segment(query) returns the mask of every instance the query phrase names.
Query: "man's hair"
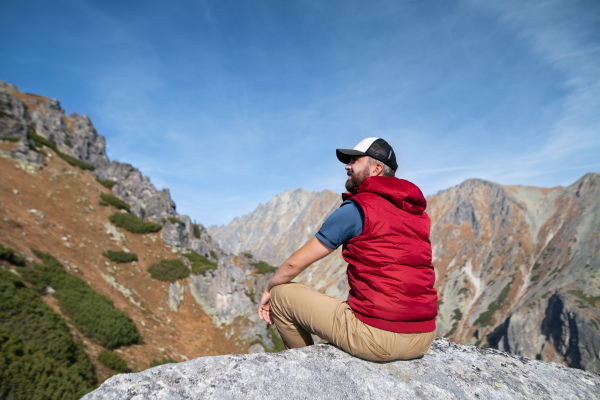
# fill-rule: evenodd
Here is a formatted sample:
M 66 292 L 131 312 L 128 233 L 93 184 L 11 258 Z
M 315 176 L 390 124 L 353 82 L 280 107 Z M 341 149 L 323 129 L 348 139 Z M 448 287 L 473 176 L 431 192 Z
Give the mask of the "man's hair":
M 392 168 L 380 161 L 372 157 L 368 156 L 368 161 L 370 165 L 379 164 L 381 164 L 383 168 L 383 176 L 389 177 L 393 177 L 395 176 L 395 172 Z

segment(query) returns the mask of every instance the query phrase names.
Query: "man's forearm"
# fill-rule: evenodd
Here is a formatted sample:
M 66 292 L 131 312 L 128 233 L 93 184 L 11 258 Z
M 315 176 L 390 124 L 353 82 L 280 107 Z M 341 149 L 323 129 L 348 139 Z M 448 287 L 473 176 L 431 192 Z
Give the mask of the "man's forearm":
M 296 268 L 288 261 L 291 259 L 288 259 L 279 267 L 272 278 L 267 285 L 266 290 L 268 293 L 275 286 L 282 284 L 287 283 L 294 279 L 303 269 Z
M 313 237 L 311 240 L 291 255 L 277 270 L 265 289 L 266 292 L 270 292 L 273 287 L 282 284 L 290 282 L 292 280 L 313 263 L 334 251 L 320 242 L 317 238 Z

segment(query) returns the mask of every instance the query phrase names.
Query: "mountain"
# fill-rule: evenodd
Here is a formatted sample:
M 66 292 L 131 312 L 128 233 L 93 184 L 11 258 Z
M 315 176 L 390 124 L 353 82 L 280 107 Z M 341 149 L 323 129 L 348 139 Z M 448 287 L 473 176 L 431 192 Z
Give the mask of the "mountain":
M 57 100 L 20 92 L 15 86 L 0 81 L 0 246 L 0 268 L 21 276 L 27 283 L 28 269 L 41 265 L 39 255 L 46 252 L 70 275 L 80 278 L 83 285 L 102 295 L 117 309 L 130 317 L 143 338 L 142 343 L 119 347 L 114 351 L 135 371 L 145 369 L 154 360 L 171 359 L 178 361 L 200 356 L 257 351 L 276 348 L 277 338 L 257 316 L 255 293 L 265 286 L 273 271 L 263 266 L 258 259 L 228 255 L 215 244 L 202 224 L 193 224 L 188 216 L 179 214 L 167 189 L 159 191 L 139 170 L 128 164 L 109 160 L 105 152 L 105 138 L 97 133 L 88 115 L 66 114 Z M 100 381 L 113 373 L 98 361 L 99 354 L 105 350 L 96 337 L 85 334 L 86 328 L 78 325 L 65 311 L 54 288 L 50 286 L 43 289 L 42 299 L 67 322 L 74 338 L 82 341 Z M 176 260 L 185 266 L 187 277 L 165 281 L 154 279 L 148 269 L 162 260 Z M 128 216 L 158 232 L 134 233 L 114 222 L 114 215 Z M 137 261 L 121 263 L 105 256 L 109 251 L 136 255 Z M 10 260 L 14 251 L 14 257 L 26 259 L 27 267 L 13 265 Z M 0 320 L 0 330 L 5 321 Z
M 600 372 L 600 312 L 598 307 L 600 299 L 600 174 L 590 173 L 568 187 L 543 188 L 502 185 L 478 179 L 468 180 L 457 186 L 428 197 L 428 212 L 431 218 L 431 238 L 439 299 L 438 334 L 462 343 L 495 347 L 512 353 L 542 360 L 562 362 L 573 367 Z M 341 202 L 340 197 L 329 192 L 313 193 L 298 190 L 280 194 L 251 213 L 236 219 L 226 226 L 208 228 L 208 232 L 221 247 L 232 252 L 250 251 L 256 256 L 277 266 L 315 233 L 326 218 Z M 343 298 L 347 295 L 346 265 L 339 250 L 305 271 L 297 280 L 328 294 Z

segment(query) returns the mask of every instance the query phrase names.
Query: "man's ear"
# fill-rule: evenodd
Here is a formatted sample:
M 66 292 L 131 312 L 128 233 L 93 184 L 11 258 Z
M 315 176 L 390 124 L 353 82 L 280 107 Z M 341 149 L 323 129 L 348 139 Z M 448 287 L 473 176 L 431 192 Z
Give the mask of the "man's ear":
M 377 163 L 376 165 L 375 163 L 375 171 L 374 176 L 381 176 L 383 172 L 384 169 L 382 164 L 381 163 Z

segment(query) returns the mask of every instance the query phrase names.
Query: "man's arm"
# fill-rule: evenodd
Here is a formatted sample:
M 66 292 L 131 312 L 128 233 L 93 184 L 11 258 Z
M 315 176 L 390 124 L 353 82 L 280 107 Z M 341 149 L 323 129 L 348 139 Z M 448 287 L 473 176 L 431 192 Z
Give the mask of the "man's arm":
M 274 286 L 289 282 L 293 279 L 313 263 L 328 255 L 335 250 L 325 245 L 315 237 L 313 238 L 289 257 L 278 269 L 266 287 L 261 299 L 258 312 L 261 319 L 271 324 L 273 323 L 271 315 L 270 300 L 270 291 Z

